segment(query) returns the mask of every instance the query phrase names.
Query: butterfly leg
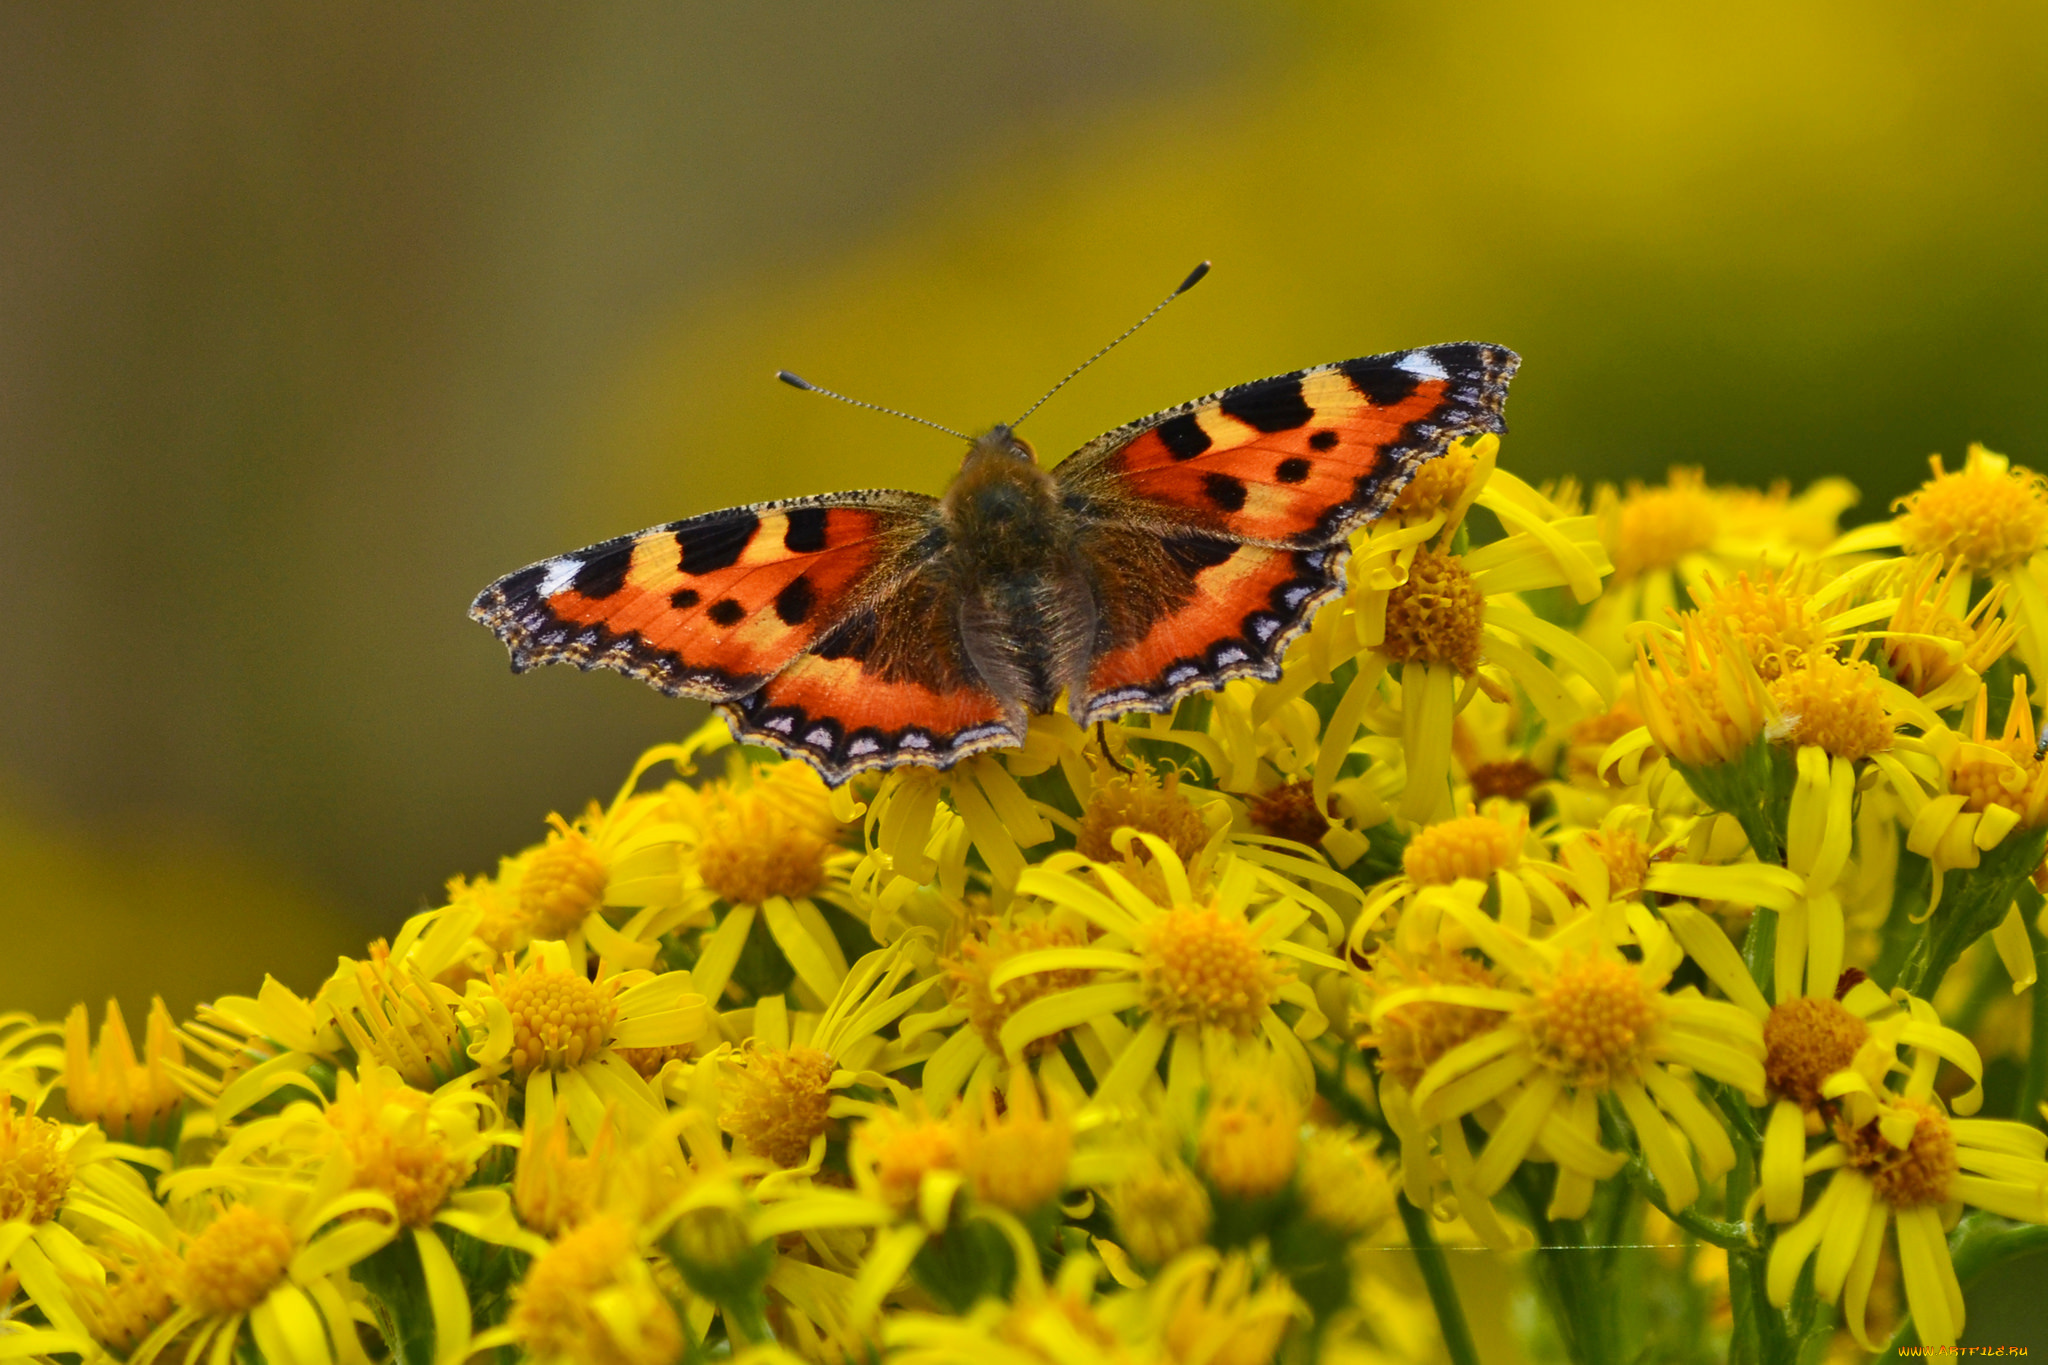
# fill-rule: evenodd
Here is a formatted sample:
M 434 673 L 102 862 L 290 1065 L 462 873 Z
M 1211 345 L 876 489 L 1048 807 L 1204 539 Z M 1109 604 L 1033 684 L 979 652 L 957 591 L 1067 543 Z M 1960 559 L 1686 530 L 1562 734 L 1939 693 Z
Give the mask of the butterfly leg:
M 1098 721 L 1095 728 L 1098 744 L 1104 756 L 1114 765 L 1128 773 L 1136 773 L 1137 767 L 1119 756 L 1112 749 L 1107 738 L 1105 721 Z

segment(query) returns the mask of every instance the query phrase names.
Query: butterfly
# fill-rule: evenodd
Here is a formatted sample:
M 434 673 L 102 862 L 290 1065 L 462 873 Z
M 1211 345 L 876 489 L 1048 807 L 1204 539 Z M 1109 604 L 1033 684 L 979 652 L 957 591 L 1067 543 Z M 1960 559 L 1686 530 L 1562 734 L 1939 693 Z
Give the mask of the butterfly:
M 1335 362 L 1246 383 L 1140 418 L 1092 440 L 1049 471 L 1008 423 L 971 440 L 959 471 L 940 498 L 907 491 L 858 491 L 759 503 L 676 521 L 538 562 L 491 583 L 469 609 L 509 647 L 514 672 L 555 661 L 622 672 L 671 695 L 715 702 L 735 736 L 807 762 L 835 787 L 860 771 L 914 764 L 944 769 L 973 754 L 1022 744 L 1031 714 L 1051 711 L 1063 693 L 1072 719 L 1085 727 L 1131 712 L 1166 712 L 1185 696 L 1241 678 L 1276 679 L 1286 646 L 1342 587 L 1350 532 L 1384 513 L 1418 468 L 1458 438 L 1505 430 L 1500 414 L 1520 357 L 1501 346 L 1461 342 Z

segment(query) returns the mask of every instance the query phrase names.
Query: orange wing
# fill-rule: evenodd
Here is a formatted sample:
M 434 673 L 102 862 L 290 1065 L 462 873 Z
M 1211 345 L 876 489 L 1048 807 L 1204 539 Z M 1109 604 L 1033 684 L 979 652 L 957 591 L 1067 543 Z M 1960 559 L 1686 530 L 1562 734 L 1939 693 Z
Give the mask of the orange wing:
M 673 695 L 723 701 L 748 694 L 812 647 L 827 631 L 915 567 L 917 542 L 931 529 L 936 504 L 929 497 L 905 492 L 869 492 L 782 501 L 720 511 L 614 539 L 529 566 L 490 585 L 475 600 L 469 614 L 495 631 L 509 648 L 515 672 L 552 661 L 617 670 Z
M 553 661 L 616 670 L 668 693 L 717 702 L 736 735 L 808 760 L 834 785 L 862 769 L 913 763 L 944 767 L 975 751 L 1021 742 L 1027 718 L 1007 711 L 967 666 L 955 632 L 956 608 L 945 582 L 927 570 L 944 541 L 933 499 L 909 492 L 869 492 L 784 501 L 720 511 L 615 539 L 521 569 L 484 589 L 470 610 L 508 645 L 515 672 Z
M 1216 688 L 1236 678 L 1277 679 L 1287 644 L 1306 627 L 1315 609 L 1341 591 L 1348 545 L 1298 550 L 1241 544 L 1219 539 L 1185 538 L 1152 541 L 1159 548 L 1156 562 L 1133 562 L 1129 555 L 1120 570 L 1151 585 L 1174 585 L 1167 600 L 1152 603 L 1115 628 L 1111 644 L 1090 666 L 1086 695 L 1070 699 L 1070 713 L 1083 727 L 1132 711 L 1165 711 L 1192 691 Z
M 1339 362 L 1240 385 L 1134 422 L 1099 438 L 1057 467 L 1055 477 L 1068 495 L 1126 516 L 1185 526 L 1255 544 L 1302 547 L 1330 545 L 1384 512 L 1418 467 L 1460 437 L 1505 430 L 1500 413 L 1520 357 L 1502 347 L 1461 342 Z

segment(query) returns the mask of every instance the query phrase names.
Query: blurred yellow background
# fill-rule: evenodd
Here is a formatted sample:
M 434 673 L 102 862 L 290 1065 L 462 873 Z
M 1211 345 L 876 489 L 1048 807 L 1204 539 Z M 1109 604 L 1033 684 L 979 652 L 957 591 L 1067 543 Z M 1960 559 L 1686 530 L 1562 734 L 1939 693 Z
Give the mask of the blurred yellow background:
M 773 385 L 775 367 L 958 427 L 1008 418 L 1208 257 L 1212 279 L 1035 417 L 1026 432 L 1049 457 L 1120 421 L 1227 383 L 1318 361 L 1436 341 L 1484 338 L 1522 351 L 1504 458 L 1525 477 L 1654 478 L 1675 461 L 1744 482 L 1846 472 L 1865 489 L 1865 517 L 1973 438 L 2034 464 L 2048 459 L 2042 356 L 2048 337 L 2048 12 L 2034 4 L 1728 4 L 1688 14 L 1625 4 L 968 3 L 421 7 L 370 2 L 328 6 L 6 6 L 0 20 L 0 561 L 24 597 L 0 637 L 0 911 L 14 932 L 0 962 L 0 1002 L 53 1015 L 75 998 L 192 1001 L 278 975 L 308 989 L 329 962 L 542 832 L 542 816 L 608 792 L 641 747 L 687 731 L 699 713 L 611 675 L 508 674 L 502 648 L 463 611 L 485 581 L 550 553 L 733 502 L 869 485 L 939 490 L 960 454 L 949 438 Z

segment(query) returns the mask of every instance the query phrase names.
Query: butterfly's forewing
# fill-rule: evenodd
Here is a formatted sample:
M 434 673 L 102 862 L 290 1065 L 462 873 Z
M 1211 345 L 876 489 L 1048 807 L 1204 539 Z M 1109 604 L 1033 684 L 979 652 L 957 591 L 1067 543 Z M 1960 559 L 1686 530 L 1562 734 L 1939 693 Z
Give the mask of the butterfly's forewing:
M 1129 711 L 1166 711 L 1182 696 L 1240 677 L 1277 678 L 1285 646 L 1305 628 L 1315 608 L 1341 590 L 1348 532 L 1384 513 L 1418 468 L 1457 438 L 1505 429 L 1500 414 L 1519 357 L 1502 347 L 1464 342 L 1341 362 L 1241 385 L 1137 421 L 1093 441 L 1053 471 L 1068 502 L 1108 531 L 1082 538 L 1101 600 L 1104 638 L 1090 668 L 1086 694 L 1068 699 L 1071 712 L 1083 725 Z
M 1358 525 L 1383 513 L 1420 463 L 1436 456 L 1455 438 L 1505 430 L 1500 414 L 1519 357 L 1504 348 L 1477 343 L 1458 343 L 1338 362 L 1244 384 L 1133 422 L 1092 442 L 1056 468 L 1055 477 L 1070 497 L 1259 544 L 1311 547 L 1332 544 Z
M 728 509 L 626 536 L 530 566 L 487 587 L 470 610 L 508 645 L 516 671 L 553 661 L 623 672 L 671 694 L 718 701 L 737 735 L 806 758 L 835 783 L 859 769 L 911 762 L 939 765 L 1021 737 L 1022 717 L 1010 717 L 966 666 L 946 625 L 954 615 L 944 584 L 927 571 L 935 543 L 936 501 L 923 495 L 894 491 L 847 493 Z

